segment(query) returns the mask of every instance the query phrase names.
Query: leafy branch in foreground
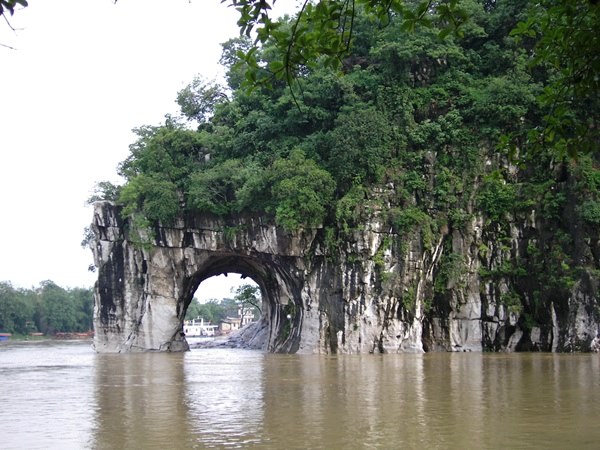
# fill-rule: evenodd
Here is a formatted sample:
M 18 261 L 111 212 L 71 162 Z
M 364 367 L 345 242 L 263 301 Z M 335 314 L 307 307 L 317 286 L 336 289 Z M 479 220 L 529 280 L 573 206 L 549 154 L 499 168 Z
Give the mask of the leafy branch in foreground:
M 16 6 L 19 5 L 27 8 L 28 4 L 27 0 L 0 0 L 0 14 L 5 16 L 7 11 L 11 16 L 14 14 Z
M 271 5 L 266 0 L 221 0 L 236 9 L 239 13 L 238 25 L 242 35 L 255 38 L 253 45 L 237 54 L 246 66 L 246 87 L 253 87 L 258 83 L 269 84 L 273 78 L 286 81 L 290 85 L 308 68 L 321 67 L 337 69 L 341 66 L 343 59 L 349 52 L 353 41 L 355 29 L 355 20 L 360 10 L 384 27 L 396 18 L 402 21 L 403 27 L 406 31 L 414 31 L 417 25 L 430 26 L 434 20 L 441 25 L 440 36 L 445 36 L 458 29 L 467 20 L 467 15 L 458 0 L 451 0 L 439 2 L 428 0 L 419 2 L 408 0 L 335 0 L 303 1 L 298 12 L 291 21 L 286 17 L 274 20 L 270 15 Z M 260 65 L 256 57 L 260 47 L 268 43 L 277 49 L 282 58 L 270 62 L 266 68 Z

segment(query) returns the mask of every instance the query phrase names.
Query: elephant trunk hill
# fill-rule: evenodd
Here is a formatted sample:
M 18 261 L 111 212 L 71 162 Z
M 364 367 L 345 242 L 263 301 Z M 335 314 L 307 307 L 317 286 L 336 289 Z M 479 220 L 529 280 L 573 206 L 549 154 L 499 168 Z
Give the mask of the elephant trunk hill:
M 543 305 L 536 306 L 535 290 L 543 289 L 545 274 L 534 274 L 526 265 L 517 275 L 505 267 L 516 267 L 531 243 L 543 239 L 543 225 L 532 216 L 522 223 L 511 223 L 506 235 L 499 241 L 495 226 L 486 226 L 481 219 L 472 219 L 462 232 L 439 229 L 424 247 L 420 234 L 406 235 L 387 228 L 381 218 L 387 190 L 373 192 L 372 207 L 360 230 L 354 231 L 339 253 L 330 256 L 323 242 L 323 228 L 289 233 L 256 217 L 238 217 L 234 225 L 203 216 L 156 229 L 156 241 L 144 248 L 132 244 L 116 207 L 108 202 L 95 203 L 94 225 L 97 237 L 93 245 L 99 276 L 95 291 L 95 344 L 97 351 L 184 350 L 188 348 L 181 331 L 184 312 L 200 282 L 213 275 L 235 271 L 251 277 L 260 285 L 264 306 L 261 320 L 244 334 L 247 346 L 277 352 L 300 352 L 339 353 L 508 350 L 577 351 L 598 350 L 598 280 L 591 270 L 585 270 L 562 291 L 557 290 Z M 585 240 L 588 252 L 597 251 L 598 241 Z
M 340 59 L 315 58 L 282 70 L 289 46 L 278 46 L 278 33 L 297 29 L 298 45 L 321 44 L 309 16 L 283 18 L 272 40 L 267 37 L 259 48 L 242 36 L 222 44 L 227 86 L 197 78 L 177 94 L 181 117 L 168 116 L 163 125 L 139 127 L 128 157 L 118 166 L 124 185 L 101 184 L 89 240 L 99 274 L 95 292 L 95 344 L 98 351 L 187 350 L 182 321 L 198 286 L 210 276 L 237 271 L 259 284 L 263 303 L 260 320 L 241 335 L 245 345 L 274 352 L 350 353 L 448 351 L 597 351 L 600 347 L 600 121 L 598 62 L 600 5 L 589 1 L 557 2 L 462 0 L 456 3 L 468 18 L 454 34 L 428 1 L 421 3 L 419 16 L 428 26 L 411 26 L 408 16 L 387 15 L 385 25 L 367 7 L 353 9 L 351 43 Z M 314 14 L 326 14 L 328 8 L 315 8 Z

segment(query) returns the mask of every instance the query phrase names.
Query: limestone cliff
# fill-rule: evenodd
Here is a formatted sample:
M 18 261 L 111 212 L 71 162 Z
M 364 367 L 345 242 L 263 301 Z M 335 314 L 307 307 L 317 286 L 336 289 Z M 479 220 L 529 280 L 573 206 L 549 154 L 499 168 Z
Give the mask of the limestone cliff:
M 118 207 L 108 201 L 95 203 L 92 228 L 96 236 L 92 246 L 99 276 L 95 288 L 95 350 L 102 352 L 150 351 L 182 351 L 188 349 L 181 327 L 187 307 L 200 283 L 213 275 L 234 272 L 253 278 L 260 287 L 264 304 L 262 318 L 244 337 L 248 346 L 273 352 L 338 353 L 513 350 L 586 351 L 597 349 L 600 329 L 597 266 L 598 239 L 584 238 L 582 254 L 588 255 L 591 269 L 582 270 L 566 292 L 557 292 L 548 309 L 540 307 L 538 274 L 525 272 L 535 261 L 531 256 L 518 268 L 526 273 L 506 269 L 508 263 L 512 268 L 529 244 L 543 238 L 543 226 L 533 216 L 521 223 L 511 222 L 503 235 L 495 232 L 495 226 L 476 214 L 459 230 L 442 226 L 424 240 L 420 233 L 398 233 L 385 221 L 386 189 L 373 193 L 360 227 L 355 227 L 334 243 L 326 237 L 323 228 L 289 233 L 258 217 L 240 216 L 227 221 L 201 216 L 183 218 L 171 227 L 157 226 L 144 244 L 136 243 L 128 221 L 121 218 Z

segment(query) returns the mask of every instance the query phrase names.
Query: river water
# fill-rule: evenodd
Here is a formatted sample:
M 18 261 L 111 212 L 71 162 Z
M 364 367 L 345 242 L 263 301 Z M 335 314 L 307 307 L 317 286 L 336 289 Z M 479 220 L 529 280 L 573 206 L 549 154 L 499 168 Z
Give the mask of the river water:
M 314 355 L 276 355 L 235 349 L 198 349 L 182 354 L 95 354 L 88 342 L 9 342 L 0 344 L 0 449 L 179 449 L 198 448 L 315 449 L 534 449 L 600 449 L 600 354 L 498 354 L 456 353 L 334 356 Z

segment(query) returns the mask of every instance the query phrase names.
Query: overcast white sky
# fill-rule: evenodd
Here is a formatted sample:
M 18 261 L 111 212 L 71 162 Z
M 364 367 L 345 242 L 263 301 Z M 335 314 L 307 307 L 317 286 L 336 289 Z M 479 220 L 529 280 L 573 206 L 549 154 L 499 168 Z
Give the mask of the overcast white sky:
M 209 79 L 221 76 L 222 71 L 218 64 L 221 52 L 221 43 L 238 34 L 236 12 L 215 0 L 119 0 L 116 4 L 111 0 L 29 0 L 29 7 L 18 11 L 10 20 L 15 32 L 0 21 L 0 61 L 2 89 L 0 95 L 0 281 L 10 281 L 16 287 L 29 288 L 44 280 L 51 280 L 64 287 L 90 287 L 97 277 L 86 269 L 92 262 L 91 252 L 80 247 L 84 229 L 91 221 L 92 210 L 84 204 L 96 181 L 108 180 L 118 182 L 116 167 L 128 154 L 128 146 L 134 139 L 131 129 L 145 124 L 155 125 L 162 122 L 166 113 L 178 113 L 175 96 L 197 73 Z M 214 281 L 209 289 L 208 281 L 200 287 L 206 297 L 228 296 L 235 277 Z M 279 6 L 291 8 L 295 1 L 279 0 Z

